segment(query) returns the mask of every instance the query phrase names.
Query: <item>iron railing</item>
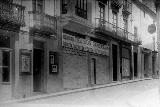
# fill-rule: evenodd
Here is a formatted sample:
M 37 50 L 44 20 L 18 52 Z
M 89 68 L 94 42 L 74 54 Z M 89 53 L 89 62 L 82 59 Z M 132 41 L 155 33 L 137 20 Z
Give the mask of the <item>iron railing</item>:
M 44 13 L 40 13 L 36 11 L 31 11 L 30 13 L 29 11 L 30 19 L 31 19 L 30 22 L 30 27 L 35 27 L 40 29 L 38 30 L 46 31 L 44 32 L 52 33 L 57 31 L 57 17 L 56 16 L 52 16 Z
M 0 6 L 0 20 L 4 23 L 5 22 L 9 22 L 15 24 L 19 24 L 17 25 L 24 26 L 25 24 L 24 17 L 24 13 L 25 7 L 22 6 L 17 4 L 9 3 L 2 3 L 1 1 Z
M 139 44 L 141 44 L 141 39 L 137 36 L 129 32 L 128 31 L 117 26 L 102 19 L 98 18 L 96 18 L 95 21 L 95 25 L 96 29 L 101 29 L 99 30 L 111 32 L 114 36 L 117 36 L 123 39 L 123 40 L 127 40 L 138 43 Z
M 132 3 L 125 0 L 123 0 L 123 11 L 126 11 L 130 13 L 132 12 Z
M 118 0 L 111 0 L 111 3 L 114 5 L 120 6 L 121 4 L 122 3 Z

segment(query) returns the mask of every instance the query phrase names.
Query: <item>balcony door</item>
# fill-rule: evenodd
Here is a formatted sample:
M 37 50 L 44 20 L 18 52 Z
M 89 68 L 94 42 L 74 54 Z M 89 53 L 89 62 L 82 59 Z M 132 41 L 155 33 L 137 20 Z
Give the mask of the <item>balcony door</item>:
M 33 11 L 38 11 L 36 12 L 43 13 L 44 11 L 44 0 L 33 0 Z
M 117 29 L 117 25 L 118 17 L 117 13 L 113 11 L 113 18 L 112 16 L 113 23 L 112 21 L 113 27 L 113 31 L 115 31 L 116 33 Z
M 99 2 L 99 14 L 100 22 L 100 26 L 103 27 L 105 26 L 105 5 L 101 2 Z

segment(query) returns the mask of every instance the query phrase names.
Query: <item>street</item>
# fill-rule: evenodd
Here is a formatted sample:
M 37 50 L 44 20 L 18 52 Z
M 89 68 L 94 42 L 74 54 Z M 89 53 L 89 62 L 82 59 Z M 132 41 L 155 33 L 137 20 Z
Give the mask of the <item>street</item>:
M 43 99 L 26 102 L 16 103 L 18 104 L 6 105 L 0 105 L 0 107 L 2 106 L 4 107 L 5 106 L 28 107 L 48 107 L 52 106 L 57 107 L 76 107 L 74 106 L 82 107 L 94 106 L 117 107 L 160 107 L 159 100 L 160 102 L 159 95 L 159 79 L 154 79 L 156 80 L 148 80 L 140 81 L 132 83 L 125 84 L 103 88 L 87 91 L 69 94 L 55 97 L 51 97 Z

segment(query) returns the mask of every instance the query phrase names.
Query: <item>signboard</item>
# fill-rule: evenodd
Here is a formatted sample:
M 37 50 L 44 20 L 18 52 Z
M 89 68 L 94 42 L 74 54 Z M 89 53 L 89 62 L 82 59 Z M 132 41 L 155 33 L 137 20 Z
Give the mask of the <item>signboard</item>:
M 154 24 L 152 24 L 148 26 L 148 31 L 151 35 L 152 34 L 156 32 L 156 25 Z
M 71 48 L 77 50 L 85 51 L 94 53 L 98 54 L 105 55 L 109 56 L 109 45 L 106 45 L 102 44 L 89 40 L 81 38 L 76 37 L 68 34 L 63 34 L 62 39 L 62 46 L 66 48 Z

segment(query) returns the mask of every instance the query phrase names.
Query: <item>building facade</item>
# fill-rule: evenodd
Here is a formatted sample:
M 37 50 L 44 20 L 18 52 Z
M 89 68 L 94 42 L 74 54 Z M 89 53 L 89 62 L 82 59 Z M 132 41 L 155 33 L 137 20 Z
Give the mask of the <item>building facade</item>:
M 2 67 L 0 76 L 1 80 L 0 94 L 8 95 L 2 99 L 15 98 L 23 98 L 39 94 L 47 93 L 51 93 L 94 86 L 97 85 L 110 84 L 108 83 L 123 81 L 153 77 L 157 76 L 156 71 L 156 33 L 152 34 L 148 33 L 148 26 L 152 24 L 156 24 L 155 17 L 155 12 L 150 9 L 142 2 L 135 0 L 132 1 L 128 0 L 7 0 L 1 1 L 2 14 L 0 17 L 1 31 L 2 35 L 0 57 Z M 18 6 L 14 9 L 15 13 L 7 13 L 6 9 L 9 9 L 14 6 Z M 14 19 L 10 21 L 6 15 L 17 16 L 17 20 Z M 7 29 L 3 29 L 5 24 Z

